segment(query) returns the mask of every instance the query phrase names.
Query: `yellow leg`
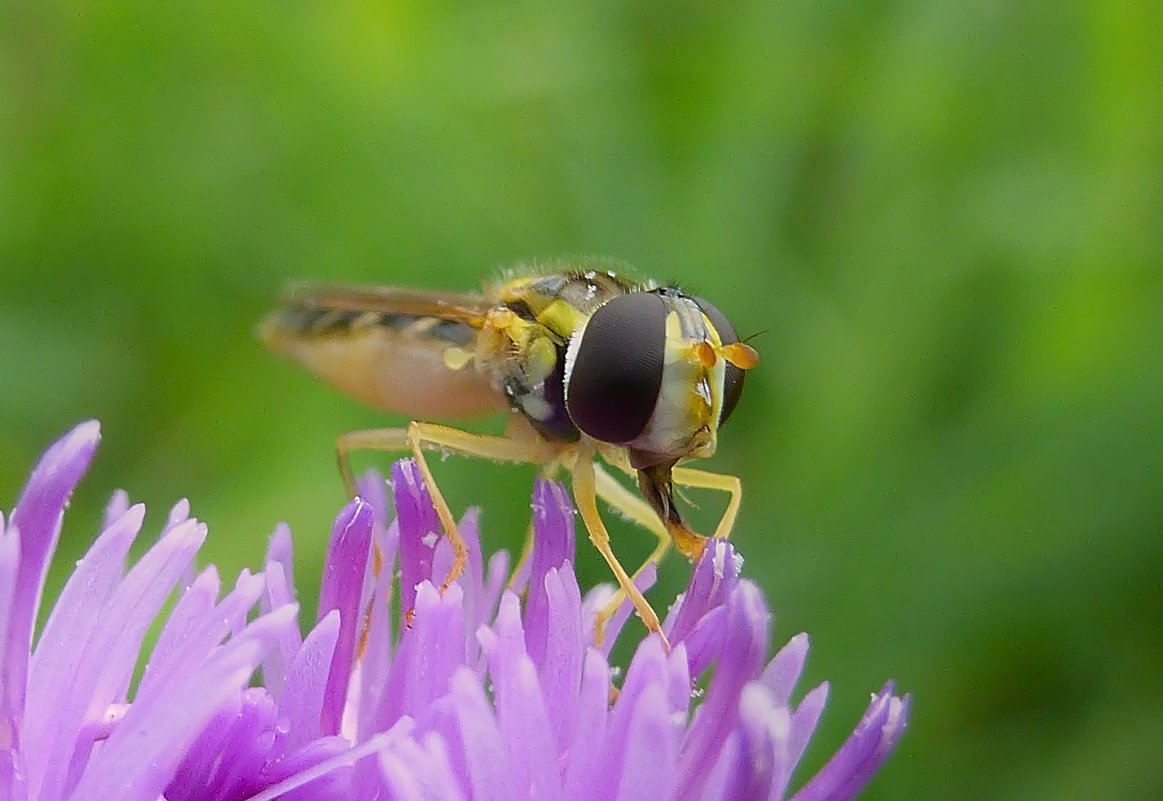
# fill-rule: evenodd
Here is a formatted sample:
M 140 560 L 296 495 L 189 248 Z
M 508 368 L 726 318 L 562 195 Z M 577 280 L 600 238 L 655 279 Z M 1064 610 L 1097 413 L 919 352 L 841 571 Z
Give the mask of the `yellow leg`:
M 574 496 L 581 516 L 587 528 L 591 541 L 606 561 L 621 589 L 629 599 L 649 630 L 658 634 L 669 651 L 669 646 L 663 633 L 657 615 L 641 593 L 635 586 L 612 550 L 608 533 L 598 511 L 597 504 L 595 471 L 592 453 L 584 452 L 579 454 L 572 471 Z M 601 631 L 595 630 L 595 636 L 600 639 Z
M 729 538 L 737 517 L 742 498 L 742 487 L 740 479 L 735 476 L 686 467 L 674 467 L 671 476 L 674 484 L 684 487 L 722 491 L 729 495 L 728 503 L 717 525 L 713 537 L 718 538 Z M 603 452 L 603 457 L 612 465 L 623 471 L 629 476 L 634 477 L 636 472 L 625 455 L 624 451 L 611 449 Z
M 675 467 L 672 472 L 672 478 L 675 484 L 688 487 L 714 490 L 728 493 L 729 497 L 726 508 L 717 525 L 713 537 L 721 539 L 729 538 L 734 526 L 742 500 L 742 487 L 740 479 L 736 476 L 683 467 Z
M 632 580 L 636 580 L 649 564 L 659 564 L 671 546 L 672 541 L 668 531 L 652 508 L 639 496 L 633 493 L 609 474 L 601 464 L 595 464 L 596 484 L 596 494 L 628 520 L 646 529 L 656 536 L 658 541 L 654 549 L 632 575 Z M 617 611 L 626 597 L 625 591 L 620 586 L 618 591 L 597 613 L 595 623 L 595 638 L 600 644 L 606 623 Z
M 508 589 L 515 591 L 518 578 L 519 575 L 532 555 L 533 545 L 533 521 L 531 518 L 527 531 L 519 556 L 511 572 L 507 585 Z
M 424 452 L 424 447 L 500 461 L 541 464 L 550 460 L 553 456 L 533 443 L 492 436 L 479 435 L 435 424 L 412 422 L 405 428 L 366 430 L 346 433 L 339 438 L 337 449 L 337 461 L 349 495 L 355 496 L 355 483 L 350 461 L 350 453 L 356 450 L 411 451 L 431 498 L 439 519 L 453 551 L 453 562 L 448 575 L 439 587 L 442 593 L 461 575 L 467 559 L 467 549 L 448 506 L 430 470 Z

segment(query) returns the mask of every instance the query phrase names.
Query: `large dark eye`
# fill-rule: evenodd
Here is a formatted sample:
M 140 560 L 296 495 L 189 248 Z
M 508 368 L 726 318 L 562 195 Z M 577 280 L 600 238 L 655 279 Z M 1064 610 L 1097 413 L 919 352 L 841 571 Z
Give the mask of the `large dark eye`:
M 647 293 L 635 293 L 616 297 L 597 309 L 583 331 L 567 378 L 566 403 L 571 420 L 586 434 L 602 442 L 623 443 L 633 440 L 643 432 L 654 411 L 662 383 L 665 346 L 666 305 L 659 296 Z
M 720 424 L 725 423 L 733 411 L 741 396 L 745 377 L 745 371 L 728 362 L 726 366 L 724 382 L 722 411 L 720 417 Z M 694 301 L 711 322 L 719 334 L 723 345 L 727 345 L 740 340 L 733 326 L 727 319 L 720 310 L 704 298 L 698 297 Z

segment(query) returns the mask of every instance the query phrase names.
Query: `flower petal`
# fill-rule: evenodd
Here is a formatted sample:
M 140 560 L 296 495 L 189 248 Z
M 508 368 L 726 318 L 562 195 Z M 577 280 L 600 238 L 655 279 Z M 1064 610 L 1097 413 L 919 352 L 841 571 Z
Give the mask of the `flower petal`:
M 621 773 L 617 794 L 618 801 L 638 801 L 642 799 L 668 799 L 672 795 L 675 778 L 675 763 L 677 748 L 663 684 L 653 684 L 645 688 L 634 705 L 627 729 L 626 750 L 622 760 Z
M 416 589 L 420 583 L 433 578 L 433 563 L 436 543 L 442 534 L 442 529 L 421 473 L 412 460 L 401 460 L 392 466 L 392 485 L 400 532 L 400 594 L 401 612 L 406 612 L 414 608 L 416 600 Z
M 30 772 L 30 790 L 44 799 L 58 797 L 77 769 L 87 758 L 93 743 L 79 740 L 82 722 L 99 722 L 131 674 L 139 659 L 142 640 L 181 575 L 185 572 L 205 537 L 205 527 L 191 520 L 171 530 L 145 554 L 117 586 L 88 631 L 78 633 L 77 649 L 81 650 L 84 669 L 76 671 L 63 685 L 56 688 L 60 698 L 53 708 L 55 737 L 50 740 L 42 757 L 43 774 L 36 777 Z
M 829 693 L 829 684 L 824 682 L 807 693 L 792 715 L 786 758 L 790 766 L 795 767 L 802 757 L 814 733 Z M 790 774 L 785 780 L 790 778 Z
M 907 723 L 909 699 L 907 695 L 902 698 L 893 695 L 891 683 L 874 697 L 856 729 L 840 749 L 810 781 L 793 796 L 793 801 L 847 801 L 854 798 L 893 751 Z
M 520 797 L 517 793 L 509 753 L 478 677 L 467 668 L 460 668 L 452 678 L 452 689 L 466 762 L 473 801 L 511 801 Z
M 583 652 L 579 646 L 582 642 L 581 602 L 580 593 L 571 565 L 567 560 L 559 569 L 551 568 L 543 580 L 546 604 L 545 619 L 541 624 L 545 630 L 537 641 L 541 643 L 542 653 L 538 656 L 529 648 L 546 699 L 552 699 L 548 711 L 557 745 L 560 751 L 565 751 L 568 737 L 572 731 L 576 707 L 571 701 L 577 696 L 581 679 Z M 527 648 L 531 636 L 528 606 L 525 624 Z
M 57 716 L 61 691 L 79 671 L 90 667 L 85 661 L 85 651 L 83 646 L 104 611 L 108 595 L 122 576 L 123 561 L 140 529 L 146 509 L 138 505 L 123 515 L 99 536 L 67 581 L 40 636 L 32 660 L 25 719 L 21 742 L 27 761 L 26 767 L 33 787 L 39 787 L 41 773 L 45 767 L 43 760 L 50 752 L 51 742 L 60 739 L 63 732 L 70 732 L 75 721 L 67 722 Z
M 185 671 L 153 692 L 139 694 L 123 720 L 85 770 L 72 794 L 72 798 L 116 798 L 120 801 L 155 801 L 165 790 L 190 745 L 227 701 L 241 692 L 261 660 L 264 651 L 277 643 L 279 629 L 295 623 L 296 607 L 284 607 L 258 619 L 195 670 Z
M 108 528 L 130 508 L 129 496 L 124 490 L 118 489 L 112 495 L 106 506 L 104 520 L 101 529 L 102 531 Z
M 340 732 L 345 701 L 354 660 L 358 628 L 361 614 L 360 601 L 370 547 L 372 525 L 374 512 L 370 506 L 358 497 L 349 503 L 336 519 L 329 545 L 320 595 L 318 620 L 334 609 L 340 612 L 340 630 L 333 657 L 323 711 L 323 734 L 336 734 Z
M 585 656 L 580 691 L 578 695 L 572 740 L 566 755 L 564 799 L 599 799 L 605 797 L 601 793 L 604 770 L 602 761 L 605 745 L 611 687 L 609 666 L 603 654 L 596 649 L 588 648 Z
M 688 589 L 676 602 L 678 608 L 672 614 L 673 624 L 665 629 L 669 640 L 673 643 L 681 641 L 690 633 L 701 618 L 713 609 L 724 605 L 732 590 L 739 575 L 742 560 L 729 542 L 717 539 L 712 541 L 696 565 Z
M 561 796 L 561 782 L 557 767 L 558 759 L 557 742 L 554 736 L 534 664 L 525 649 L 525 640 L 521 625 L 518 601 L 513 593 L 505 593 L 494 629 L 483 629 L 479 636 L 488 660 L 490 676 L 493 682 L 498 724 L 512 761 L 514 782 L 519 798 L 556 798 Z
M 801 633 L 790 639 L 768 664 L 762 675 L 762 681 L 771 688 L 777 704 L 785 705 L 789 703 L 791 695 L 803 669 L 809 647 L 809 639 L 807 634 Z
M 739 699 L 745 685 L 759 673 L 767 644 L 768 615 L 760 592 L 751 582 L 739 581 L 734 587 L 727 600 L 727 613 L 713 679 L 689 729 L 678 764 L 679 788 L 676 798 L 694 799 L 699 797 L 707 775 L 731 731 L 738 712 Z
M 453 584 L 442 597 L 430 582 L 425 581 L 419 586 L 413 626 L 403 632 L 376 715 L 375 725 L 383 729 L 403 715 L 413 715 L 447 692 L 452 675 L 464 662 L 462 595 L 459 587 Z
M 322 728 L 325 695 L 341 626 L 339 610 L 334 610 L 315 625 L 296 654 L 288 670 L 281 710 L 286 720 L 287 737 L 286 749 L 292 751 L 304 746 L 309 741 L 325 734 Z
M 411 739 L 399 739 L 380 755 L 381 768 L 391 790 L 393 801 L 463 801 L 464 796 L 453 780 L 447 747 L 442 738 L 429 733 L 423 739 L 423 745 Z
M 56 547 L 65 503 L 89 465 L 101 438 L 97 421 L 88 421 L 77 426 L 50 447 L 34 469 L 17 505 L 9 518 L 6 536 L 14 538 L 19 554 L 12 579 L 0 591 L 6 598 L 0 602 L 0 622 L 5 625 L 0 631 L 0 742 L 16 743 L 23 715 L 33 626 L 50 559 Z
M 669 669 L 661 639 L 657 636 L 648 636 L 639 646 L 628 669 L 620 692 L 614 705 L 607 734 L 603 761 L 607 767 L 607 773 L 597 797 L 611 797 L 618 788 L 619 777 L 627 770 L 626 761 L 634 752 L 631 740 L 641 697 L 654 691 L 660 692 L 664 719 L 669 719 L 665 690 L 668 684 Z

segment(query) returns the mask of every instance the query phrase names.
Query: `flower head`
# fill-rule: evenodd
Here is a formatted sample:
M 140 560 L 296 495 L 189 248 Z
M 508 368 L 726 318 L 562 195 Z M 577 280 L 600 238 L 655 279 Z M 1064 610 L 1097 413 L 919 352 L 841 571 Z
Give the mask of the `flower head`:
M 364 476 L 359 497 L 342 510 L 333 528 L 316 615 L 305 636 L 300 634 L 289 531 L 280 525 L 270 542 L 262 574 L 243 573 L 225 593 L 212 566 L 194 575 L 191 565 L 207 531 L 179 503 L 156 543 L 128 569 L 124 559 L 142 524 L 143 509 L 115 495 L 104 529 L 65 585 L 34 645 L 33 624 L 67 498 L 87 467 L 99 440 L 96 423 L 76 428 L 43 456 L 0 539 L 0 798 L 27 800 L 78 798 L 166 799 L 364 798 L 417 799 L 787 799 L 793 773 L 824 707 L 826 684 L 792 700 L 809 644 L 800 634 L 767 660 L 770 617 L 759 588 L 740 576 L 741 559 L 729 543 L 716 541 L 695 568 L 688 590 L 675 601 L 664 624 L 671 650 L 657 637 L 644 637 L 624 673 L 610 665 L 609 650 L 631 611 L 624 603 L 599 646 L 594 639 L 595 614 L 612 596 L 607 586 L 582 594 L 573 573 L 574 521 L 568 498 L 560 485 L 540 480 L 534 493 L 534 549 L 528 565 L 510 589 L 508 555 L 499 551 L 485 562 L 474 511 L 460 521 L 470 555 L 462 578 L 441 595 L 434 582 L 446 575 L 452 558 L 417 468 L 407 460 L 392 467 L 391 499 L 377 476 Z M 821 771 L 789 797 L 805 801 L 853 798 L 890 754 L 906 725 L 908 701 L 887 686 L 875 696 L 853 734 Z M 179 594 L 135 687 L 132 672 L 143 657 L 143 637 L 175 588 Z

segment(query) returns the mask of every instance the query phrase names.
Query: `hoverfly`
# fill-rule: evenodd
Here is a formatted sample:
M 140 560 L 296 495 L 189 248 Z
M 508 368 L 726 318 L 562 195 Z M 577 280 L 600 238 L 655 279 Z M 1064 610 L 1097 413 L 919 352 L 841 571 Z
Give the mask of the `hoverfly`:
M 388 287 L 302 283 L 288 286 L 279 307 L 261 325 L 262 341 L 339 389 L 372 406 L 412 418 L 409 426 L 349 432 L 338 437 L 337 460 L 349 495 L 356 493 L 350 457 L 357 450 L 407 451 L 416 459 L 455 557 L 443 590 L 462 572 L 467 553 L 453 517 L 428 467 L 425 449 L 542 466 L 547 475 L 569 472 L 576 504 L 591 539 L 650 631 L 661 633 L 659 619 L 614 554 L 596 503 L 599 497 L 659 538 L 644 566 L 661 559 L 671 544 L 690 560 L 700 556 L 707 540 L 684 523 L 673 500 L 674 485 L 724 491 L 730 498 L 713 536 L 729 536 L 742 498 L 739 478 L 677 465 L 715 453 L 718 429 L 740 401 L 745 372 L 757 363 L 758 353 L 739 339 L 729 320 L 710 302 L 674 287 L 630 280 L 615 271 L 613 261 L 584 259 L 512 270 L 503 280 L 486 284 L 481 294 L 459 294 Z M 426 421 L 432 418 L 457 418 L 509 411 L 505 436 L 482 436 Z M 612 477 L 596 458 L 637 479 L 641 498 Z M 597 631 L 617 606 L 621 594 L 599 614 Z

